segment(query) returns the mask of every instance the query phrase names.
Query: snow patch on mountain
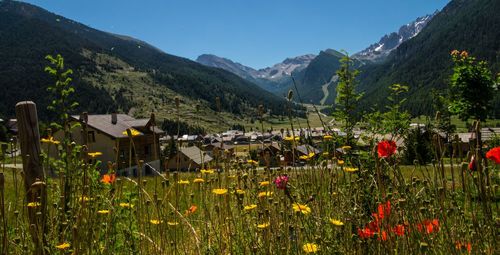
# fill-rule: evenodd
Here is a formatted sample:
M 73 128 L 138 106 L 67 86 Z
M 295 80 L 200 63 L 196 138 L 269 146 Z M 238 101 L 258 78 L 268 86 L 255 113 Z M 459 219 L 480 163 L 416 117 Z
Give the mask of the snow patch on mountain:
M 378 43 L 373 44 L 364 50 L 353 55 L 353 58 L 360 60 L 364 60 L 376 62 L 383 61 L 388 56 L 390 52 L 397 48 L 402 43 L 416 36 L 438 12 L 437 10 L 434 14 L 428 15 L 421 17 L 417 18 L 416 20 L 401 27 L 398 32 L 394 32 L 383 36 Z

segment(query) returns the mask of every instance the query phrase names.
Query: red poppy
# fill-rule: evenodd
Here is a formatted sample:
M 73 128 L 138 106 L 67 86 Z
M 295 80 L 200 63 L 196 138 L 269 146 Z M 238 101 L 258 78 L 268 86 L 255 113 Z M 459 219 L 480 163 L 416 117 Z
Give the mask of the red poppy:
M 476 171 L 477 169 L 477 165 L 476 163 L 475 156 L 473 156 L 472 155 L 471 160 L 468 166 L 468 169 L 472 171 Z
M 439 223 L 438 219 L 433 219 L 432 221 L 430 220 L 424 220 L 423 225 L 425 226 L 426 232 L 427 234 L 431 234 L 431 233 L 439 231 Z
M 386 231 L 382 231 L 380 234 L 380 235 L 378 239 L 379 240 L 386 241 L 387 239 L 387 233 Z
M 393 232 L 398 236 L 404 236 L 405 228 L 405 226 L 401 224 L 396 225 L 393 229 Z
M 498 147 L 493 148 L 486 153 L 486 158 L 491 160 L 495 162 L 496 164 L 500 164 L 500 146 Z
M 185 215 L 186 216 L 190 215 L 191 214 L 195 213 L 198 207 L 196 205 L 192 205 L 189 209 L 186 210 Z
M 375 233 L 374 231 L 373 231 L 369 228 L 365 228 L 361 229 L 358 229 L 358 235 L 362 238 L 364 239 L 373 237 Z
M 396 153 L 397 147 L 396 143 L 394 141 L 390 140 L 389 141 L 385 140 L 380 142 L 379 142 L 377 146 L 378 154 L 379 158 L 386 158 L 391 156 Z
M 101 180 L 101 182 L 106 183 L 104 184 L 109 184 L 113 183 L 116 179 L 116 174 L 112 173 L 113 174 L 104 174 Z

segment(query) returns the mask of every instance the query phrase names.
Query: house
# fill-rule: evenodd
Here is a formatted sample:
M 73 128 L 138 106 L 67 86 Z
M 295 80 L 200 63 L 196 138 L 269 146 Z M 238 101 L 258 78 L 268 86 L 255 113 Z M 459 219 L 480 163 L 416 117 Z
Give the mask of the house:
M 281 151 L 281 147 L 280 144 L 276 143 L 272 143 L 270 144 L 264 148 L 259 150 L 259 164 L 267 166 L 269 163 L 269 167 L 278 167 L 280 164 Z
M 143 172 L 148 173 L 154 169 L 160 170 L 160 163 L 159 159 L 160 147 L 159 139 L 165 132 L 154 126 L 153 119 L 136 119 L 125 114 L 114 114 L 80 115 L 82 116 L 74 115 L 70 117 L 70 122 L 80 122 L 81 126 L 72 130 L 72 139 L 77 143 L 82 145 L 86 144 L 88 148 L 88 152 L 100 152 L 103 154 L 95 158 L 104 163 L 100 165 L 105 167 L 107 162 L 115 162 L 120 173 L 137 175 L 137 171 L 136 160 L 133 155 L 137 155 L 137 160 L 144 161 Z M 131 141 L 127 133 L 127 129 L 134 130 L 133 142 L 134 146 L 131 146 Z M 62 131 L 57 131 L 53 136 L 58 140 L 62 139 L 63 135 Z M 135 153 L 132 149 L 135 147 Z
M 166 168 L 170 170 L 178 170 L 189 171 L 194 170 L 201 169 L 207 165 L 208 163 L 212 161 L 212 157 L 208 155 L 197 147 L 195 145 L 190 147 L 184 147 L 180 148 L 178 152 L 173 156 L 167 160 L 166 164 Z

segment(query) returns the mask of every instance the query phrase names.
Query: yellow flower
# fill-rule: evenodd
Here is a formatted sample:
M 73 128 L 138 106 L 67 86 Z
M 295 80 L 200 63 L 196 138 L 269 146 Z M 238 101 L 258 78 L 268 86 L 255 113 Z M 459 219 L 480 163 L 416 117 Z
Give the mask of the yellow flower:
M 258 162 L 254 160 L 247 160 L 247 163 L 253 165 L 258 165 Z
M 344 224 L 342 221 L 331 218 L 329 220 L 333 225 L 338 226 L 343 226 Z
M 79 202 L 87 202 L 91 200 L 92 200 L 92 199 L 86 196 L 83 196 L 79 198 Z
M 167 224 L 171 226 L 175 226 L 179 224 L 178 222 L 167 222 Z
M 256 204 L 252 204 L 250 205 L 244 206 L 244 210 L 249 211 L 254 209 L 258 207 L 257 206 Z
M 155 219 L 151 219 L 153 220 L 150 220 L 150 223 L 154 225 L 158 225 L 163 222 L 163 221 Z
M 40 206 L 42 204 L 39 202 L 29 202 L 27 205 L 27 207 L 33 208 L 36 207 Z
M 234 179 L 238 177 L 235 175 L 230 175 L 229 174 L 228 178 Z
M 340 147 L 345 151 L 347 151 L 351 149 L 353 147 L 347 145 Z
M 203 183 L 205 180 L 201 178 L 195 178 L 193 181 L 193 183 Z
M 41 141 L 43 143 L 55 144 L 56 145 L 60 144 L 60 142 L 56 140 L 51 136 L 47 137 L 49 138 L 42 138 Z
M 133 204 L 127 203 L 120 203 L 119 206 L 123 208 L 132 208 L 135 206 Z
M 227 193 L 228 191 L 227 189 L 217 188 L 218 189 L 214 189 L 213 188 L 212 193 L 219 195 L 223 195 Z
M 66 242 L 63 243 L 55 246 L 55 247 L 60 250 L 64 250 L 70 247 L 70 244 Z
M 309 158 L 309 156 L 305 155 L 301 155 L 303 156 L 299 156 L 299 159 L 304 160 L 308 160 Z
M 309 158 L 311 158 L 315 156 L 315 153 L 314 152 L 310 152 L 308 155 Z
M 179 179 L 178 184 L 183 185 L 187 185 L 191 183 L 187 180 L 180 180 Z
M 283 139 L 286 141 L 294 141 L 292 140 L 299 141 L 300 139 L 300 137 L 296 136 L 295 137 L 293 136 L 287 136 Z
M 214 170 L 210 169 L 204 170 L 206 169 L 203 169 L 199 171 L 203 174 L 213 174 L 214 172 Z
M 131 136 L 134 137 L 142 134 L 142 133 L 136 130 L 137 129 L 130 128 Z M 127 130 L 123 131 L 125 132 L 122 132 L 123 135 L 128 136 Z
M 110 212 L 110 210 L 98 210 L 97 213 L 100 214 L 104 215 L 105 214 L 109 214 Z
M 345 167 L 344 170 L 344 171 L 349 172 L 355 172 L 359 170 L 358 168 L 349 167 Z
M 329 152 L 324 152 L 323 151 L 322 156 L 329 156 L 330 155 Z
M 326 135 L 322 138 L 325 140 L 332 140 L 333 138 L 334 137 L 330 135 Z
M 236 192 L 236 194 L 240 195 L 244 195 L 245 193 L 245 191 L 241 189 L 237 189 Z
M 268 197 L 272 195 L 273 193 L 274 192 L 269 192 L 270 191 L 266 192 L 262 192 L 258 193 L 258 197 L 260 198 L 268 196 L 266 197 Z
M 311 214 L 311 208 L 308 206 L 304 204 L 294 203 L 293 206 L 293 210 L 296 212 L 300 212 L 305 215 L 309 214 L 310 212 Z
M 264 229 L 270 226 L 270 223 L 268 222 L 266 223 L 259 224 L 256 226 L 260 229 Z
M 89 152 L 88 154 L 91 158 L 95 158 L 102 155 L 102 152 Z
M 343 165 L 344 164 L 344 160 L 338 160 L 337 163 L 339 165 Z
M 261 186 L 267 186 L 271 183 L 268 181 L 263 181 L 258 184 Z
M 313 243 L 307 243 L 302 246 L 303 251 L 307 253 L 316 253 L 319 249 L 318 245 Z

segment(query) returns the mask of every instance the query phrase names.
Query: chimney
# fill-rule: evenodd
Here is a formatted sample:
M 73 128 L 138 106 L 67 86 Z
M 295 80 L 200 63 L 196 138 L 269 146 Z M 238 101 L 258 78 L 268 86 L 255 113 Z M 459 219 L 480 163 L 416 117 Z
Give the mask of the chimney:
M 117 114 L 116 113 L 112 113 L 111 116 L 111 123 L 113 124 L 117 124 Z

